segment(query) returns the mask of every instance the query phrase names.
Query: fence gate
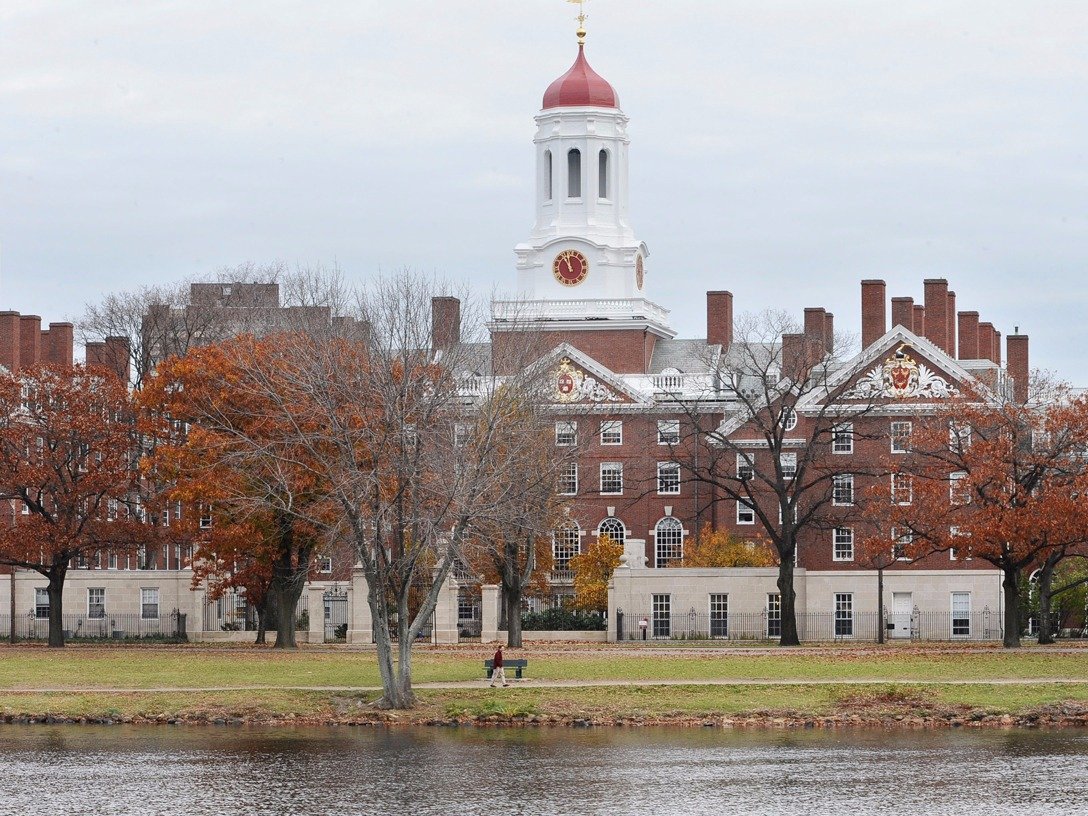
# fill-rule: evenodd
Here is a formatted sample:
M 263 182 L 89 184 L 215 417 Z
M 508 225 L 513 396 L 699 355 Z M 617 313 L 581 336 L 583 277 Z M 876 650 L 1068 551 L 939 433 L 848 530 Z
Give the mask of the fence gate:
M 348 596 L 345 590 L 328 590 L 324 595 L 324 642 L 331 642 L 344 639 L 348 623 Z

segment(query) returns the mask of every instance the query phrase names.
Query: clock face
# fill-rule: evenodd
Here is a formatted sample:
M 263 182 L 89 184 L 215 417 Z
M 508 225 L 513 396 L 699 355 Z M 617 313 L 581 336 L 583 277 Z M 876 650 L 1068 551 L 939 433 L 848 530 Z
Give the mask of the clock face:
M 575 250 L 567 250 L 560 253 L 555 259 L 553 266 L 553 273 L 558 282 L 566 286 L 575 286 L 579 284 L 586 278 L 589 268 L 588 260 L 583 254 Z
M 639 291 L 643 290 L 644 280 L 644 263 L 642 255 L 638 255 L 636 260 L 635 275 L 636 285 Z

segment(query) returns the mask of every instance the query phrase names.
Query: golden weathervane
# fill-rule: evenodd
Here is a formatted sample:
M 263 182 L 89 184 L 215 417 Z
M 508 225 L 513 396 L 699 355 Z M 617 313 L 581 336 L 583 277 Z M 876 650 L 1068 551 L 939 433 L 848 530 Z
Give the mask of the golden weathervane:
M 588 0 L 567 0 L 567 2 L 578 5 L 580 13 L 576 19 L 579 23 L 579 27 L 576 32 L 579 45 L 584 45 L 586 35 L 585 22 L 588 17 L 585 13 L 585 3 Z

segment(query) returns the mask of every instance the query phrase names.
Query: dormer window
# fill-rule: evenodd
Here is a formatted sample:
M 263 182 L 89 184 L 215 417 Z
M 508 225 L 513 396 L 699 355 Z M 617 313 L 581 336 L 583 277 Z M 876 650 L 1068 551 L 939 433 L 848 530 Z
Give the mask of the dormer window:
M 598 197 L 602 199 L 609 199 L 609 158 L 607 150 L 602 149 L 599 153 L 599 169 L 598 176 L 599 186 Z
M 568 179 L 567 194 L 568 198 L 581 198 L 581 179 L 582 175 L 581 158 L 581 154 L 579 150 L 575 148 L 568 151 Z

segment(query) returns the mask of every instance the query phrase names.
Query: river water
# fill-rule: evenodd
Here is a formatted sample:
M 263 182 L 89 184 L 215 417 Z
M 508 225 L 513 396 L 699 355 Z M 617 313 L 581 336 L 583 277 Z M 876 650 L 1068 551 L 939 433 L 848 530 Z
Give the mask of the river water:
M 857 814 L 932 816 L 1088 814 L 1088 734 L 1083 731 L 823 732 L 735 732 L 712 729 L 437 729 L 258 729 L 221 727 L 160 727 L 0 726 L 0 814 L 171 814 L 223 816 L 269 814 L 546 814 L 609 815 L 790 814 L 842 816 Z

